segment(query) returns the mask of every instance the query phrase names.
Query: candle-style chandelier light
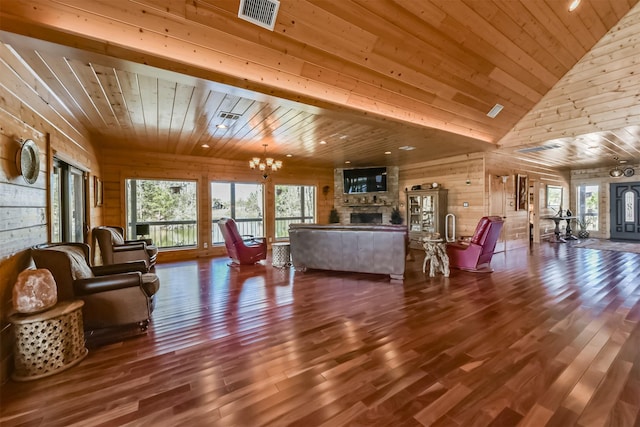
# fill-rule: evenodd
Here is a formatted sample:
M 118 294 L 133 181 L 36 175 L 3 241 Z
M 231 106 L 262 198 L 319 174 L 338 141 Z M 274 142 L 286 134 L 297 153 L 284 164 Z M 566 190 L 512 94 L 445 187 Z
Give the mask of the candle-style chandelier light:
M 254 157 L 249 161 L 249 165 L 251 169 L 256 169 L 260 170 L 263 174 L 263 178 L 265 179 L 269 176 L 269 172 L 275 172 L 282 168 L 282 161 L 278 160 L 268 157 L 266 152 L 268 144 L 263 144 L 264 150 L 263 157 Z

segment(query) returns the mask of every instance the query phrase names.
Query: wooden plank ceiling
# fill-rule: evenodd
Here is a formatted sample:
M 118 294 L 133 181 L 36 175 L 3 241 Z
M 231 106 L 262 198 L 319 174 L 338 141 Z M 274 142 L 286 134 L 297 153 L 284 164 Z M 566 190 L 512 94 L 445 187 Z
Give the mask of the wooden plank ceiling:
M 639 89 L 637 35 L 640 31 L 640 7 L 637 0 L 586 0 L 571 14 L 566 0 L 486 1 L 282 0 L 273 33 L 237 18 L 239 0 L 134 0 L 87 1 L 77 0 L 3 0 L 0 9 L 0 57 L 17 75 L 0 79 L 1 85 L 26 84 L 49 91 L 50 108 L 70 122 L 86 128 L 99 146 L 244 160 L 261 151 L 264 143 L 275 157 L 293 156 L 298 163 L 337 167 L 345 165 L 405 164 L 501 147 L 524 159 L 560 168 L 611 164 L 613 154 L 639 163 Z M 486 116 L 496 102 L 505 107 L 494 120 Z M 399 149 L 404 146 L 416 147 L 411 152 Z

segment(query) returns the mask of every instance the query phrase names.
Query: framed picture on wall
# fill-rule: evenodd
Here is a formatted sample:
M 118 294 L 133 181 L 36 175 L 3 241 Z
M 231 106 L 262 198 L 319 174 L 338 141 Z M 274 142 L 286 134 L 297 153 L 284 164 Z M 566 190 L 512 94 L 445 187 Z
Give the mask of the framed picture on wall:
M 528 183 L 527 176 L 518 174 L 516 182 L 516 210 L 527 210 L 528 206 Z
M 96 176 L 94 176 L 94 203 L 96 207 L 98 206 L 102 206 L 103 204 L 103 184 L 101 180 Z

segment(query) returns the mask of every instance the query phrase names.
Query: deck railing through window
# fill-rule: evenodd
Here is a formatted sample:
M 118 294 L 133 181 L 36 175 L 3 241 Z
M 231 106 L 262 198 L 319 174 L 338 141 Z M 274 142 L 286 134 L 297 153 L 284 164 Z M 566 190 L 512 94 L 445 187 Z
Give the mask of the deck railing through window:
M 149 235 L 140 237 L 152 239 L 154 245 L 160 248 L 191 247 L 197 245 L 197 224 L 195 220 L 189 220 L 185 221 L 163 221 L 141 222 L 136 225 L 149 224 Z
M 306 216 L 304 217 L 276 217 L 275 222 L 276 230 L 275 234 L 276 238 L 286 238 L 289 236 L 288 231 L 290 223 L 310 223 L 314 222 L 314 218 L 311 216 Z
M 263 218 L 256 218 L 254 219 L 235 219 L 238 231 L 241 235 L 251 235 L 255 237 L 264 237 L 264 233 Z M 213 244 L 224 244 L 224 239 L 220 231 L 218 224 L 218 220 L 214 220 L 212 224 L 212 240 Z

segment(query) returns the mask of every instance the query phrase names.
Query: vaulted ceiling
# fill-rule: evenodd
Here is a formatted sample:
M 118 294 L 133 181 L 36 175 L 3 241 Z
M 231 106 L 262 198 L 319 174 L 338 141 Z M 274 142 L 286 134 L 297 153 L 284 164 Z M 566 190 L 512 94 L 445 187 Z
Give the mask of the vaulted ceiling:
M 49 103 L 61 115 L 87 129 L 98 146 L 247 160 L 267 143 L 269 152 L 279 158 L 289 154 L 299 163 L 341 167 L 348 160 L 353 165 L 404 164 L 499 148 L 526 160 L 560 168 L 593 167 L 612 163 L 614 156 L 640 163 L 640 82 L 638 46 L 640 15 L 638 0 L 584 0 L 576 11 L 568 12 L 569 0 L 461 0 L 281 0 L 273 32 L 237 18 L 239 0 L 91 0 L 0 0 L 0 53 L 7 67 L 28 69 L 35 81 L 22 78 L 22 84 L 44 85 L 50 94 Z M 495 119 L 486 115 L 495 103 L 505 106 Z M 0 84 L 8 87 L 15 81 L 3 75 Z M 399 147 L 416 147 L 410 152 Z

